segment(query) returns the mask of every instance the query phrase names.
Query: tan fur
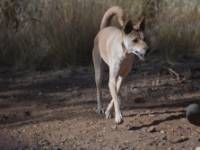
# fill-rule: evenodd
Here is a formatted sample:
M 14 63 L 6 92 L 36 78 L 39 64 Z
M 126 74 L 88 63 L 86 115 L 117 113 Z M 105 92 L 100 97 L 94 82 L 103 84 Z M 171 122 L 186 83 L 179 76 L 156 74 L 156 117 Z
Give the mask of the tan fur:
M 127 21 L 126 15 L 123 10 L 123 9 L 117 6 L 115 6 L 108 9 L 105 13 L 102 20 L 99 32 L 95 38 L 94 42 L 93 55 L 93 60 L 95 72 L 95 78 L 97 90 L 97 112 L 100 113 L 104 112 L 101 103 L 101 86 L 103 70 L 102 66 L 103 61 L 108 65 L 109 69 L 109 88 L 112 98 L 112 99 L 107 108 L 105 114 L 108 119 L 111 113 L 110 112 L 114 104 L 115 116 L 115 123 L 122 123 L 122 115 L 120 109 L 120 98 L 119 93 L 122 82 L 124 77 L 131 71 L 132 65 L 136 58 L 135 54 L 142 59 L 145 53 L 146 53 L 147 47 L 146 43 L 144 41 L 144 36 L 143 31 L 140 30 L 144 23 L 144 19 L 141 19 L 136 25 L 132 25 L 132 23 Z M 109 26 L 113 16 L 116 16 L 120 25 L 124 30 L 118 28 L 113 26 Z
M 106 11 L 106 12 L 103 17 L 102 22 L 101 20 L 100 30 L 110 25 L 110 24 L 112 17 L 116 15 L 119 23 L 122 28 L 124 26 L 124 22 L 126 18 L 126 17 L 122 8 L 118 6 L 114 6 L 112 7 Z

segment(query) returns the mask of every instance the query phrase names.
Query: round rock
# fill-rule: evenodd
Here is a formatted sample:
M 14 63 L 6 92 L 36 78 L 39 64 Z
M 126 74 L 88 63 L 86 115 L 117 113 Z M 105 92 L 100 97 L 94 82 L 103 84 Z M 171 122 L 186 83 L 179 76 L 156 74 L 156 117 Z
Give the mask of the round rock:
M 186 109 L 186 117 L 190 123 L 191 123 L 197 126 L 200 126 L 200 105 L 198 104 L 190 104 Z

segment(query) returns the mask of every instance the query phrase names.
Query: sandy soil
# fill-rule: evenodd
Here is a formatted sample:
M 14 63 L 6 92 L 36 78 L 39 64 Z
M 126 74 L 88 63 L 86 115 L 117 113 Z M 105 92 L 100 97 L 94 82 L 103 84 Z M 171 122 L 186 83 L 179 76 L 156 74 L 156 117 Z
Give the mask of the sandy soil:
M 184 110 L 187 105 L 194 102 L 200 102 L 200 74 L 199 70 L 179 70 L 180 77 L 176 76 L 172 71 L 166 69 L 160 68 L 155 69 L 154 67 L 146 68 L 139 70 L 136 68 L 125 81 L 121 92 L 123 99 L 122 105 L 124 120 L 123 124 L 119 125 L 115 125 L 113 118 L 106 120 L 104 116 L 95 114 L 96 102 L 96 97 L 94 80 L 92 69 L 86 68 L 71 71 L 67 70 L 44 72 L 17 72 L 13 73 L 5 70 L 0 72 L 0 150 L 6 150 L 27 150 L 32 149 L 38 150 L 42 149 L 63 150 L 136 150 L 193 150 L 199 146 L 200 148 L 200 128 L 189 123 L 185 118 L 185 114 Z M 103 93 L 103 105 L 106 106 L 111 98 L 107 86 L 107 77 L 104 82 Z

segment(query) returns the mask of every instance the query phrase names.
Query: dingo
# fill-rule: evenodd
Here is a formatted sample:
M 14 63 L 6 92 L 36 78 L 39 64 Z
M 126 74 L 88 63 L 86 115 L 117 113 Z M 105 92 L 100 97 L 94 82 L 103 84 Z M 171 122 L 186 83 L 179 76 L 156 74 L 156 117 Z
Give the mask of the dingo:
M 131 20 L 127 19 L 123 9 L 117 6 L 113 6 L 106 11 L 101 22 L 100 30 L 95 38 L 94 42 L 93 53 L 93 60 L 95 72 L 95 79 L 97 90 L 97 113 L 104 113 L 101 103 L 101 93 L 102 71 L 102 66 L 103 60 L 109 67 L 109 88 L 112 98 L 105 112 L 106 119 L 111 117 L 111 110 L 114 104 L 115 116 L 115 122 L 118 124 L 122 122 L 122 115 L 120 109 L 120 101 L 119 92 L 122 82 L 123 78 L 130 72 L 132 68 L 132 64 L 136 56 L 143 61 L 145 55 L 147 52 L 148 47 L 144 40 L 144 35 L 143 33 L 145 25 L 143 16 L 137 23 L 133 25 Z M 116 16 L 121 27 L 121 29 L 113 26 L 109 26 L 113 16 Z

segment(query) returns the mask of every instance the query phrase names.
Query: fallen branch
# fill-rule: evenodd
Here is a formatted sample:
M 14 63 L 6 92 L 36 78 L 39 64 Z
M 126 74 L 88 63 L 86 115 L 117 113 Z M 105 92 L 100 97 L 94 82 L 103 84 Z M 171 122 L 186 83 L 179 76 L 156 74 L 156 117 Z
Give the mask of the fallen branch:
M 177 80 L 180 81 L 180 74 L 176 72 L 176 71 L 171 68 L 167 68 L 167 70 L 171 73 L 175 75 Z

